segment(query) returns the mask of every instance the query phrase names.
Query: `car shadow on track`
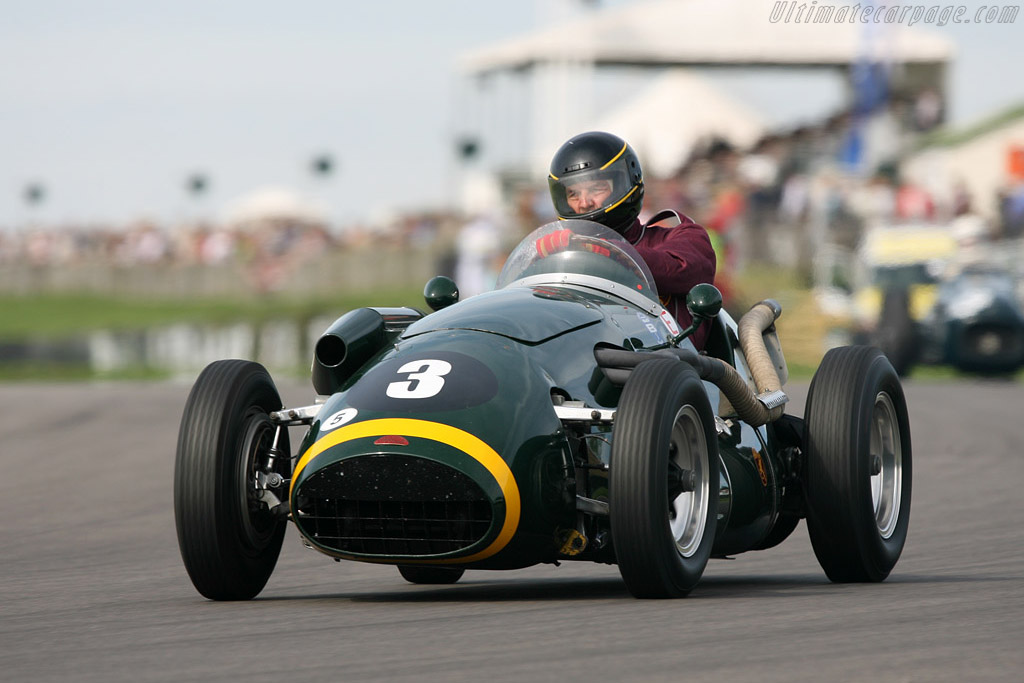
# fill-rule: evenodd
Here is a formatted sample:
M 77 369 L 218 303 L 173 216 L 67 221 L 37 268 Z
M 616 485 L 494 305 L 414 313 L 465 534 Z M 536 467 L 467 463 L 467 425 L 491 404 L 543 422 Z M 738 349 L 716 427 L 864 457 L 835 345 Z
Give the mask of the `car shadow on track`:
M 475 602 L 620 599 L 633 599 L 619 576 L 552 579 L 510 580 L 465 578 L 457 584 L 444 586 L 404 585 L 398 590 L 364 592 L 324 593 L 302 596 L 260 596 L 259 601 L 288 601 L 351 600 L 355 602 L 405 603 L 428 602 L 445 603 Z M 832 586 L 825 577 L 805 575 L 770 579 L 746 578 L 704 578 L 686 600 L 694 600 L 742 597 L 780 597 L 820 590 Z
M 437 586 L 401 584 L 397 590 L 278 596 L 264 595 L 255 600 L 271 602 L 347 600 L 368 603 L 451 603 L 557 601 L 617 599 L 633 600 L 619 576 L 602 577 L 579 577 L 531 579 L 511 579 L 465 578 L 456 585 Z M 936 584 L 1004 580 L 1010 578 L 900 574 L 878 584 L 867 583 L 833 584 L 822 574 L 795 574 L 769 577 L 705 577 L 685 600 L 690 601 L 706 600 L 810 597 L 854 590 L 872 590 L 900 584 Z
M 480 579 L 465 579 L 454 585 L 438 586 L 404 584 L 399 590 L 380 592 L 319 594 L 306 596 L 261 596 L 258 600 L 351 600 L 355 602 L 407 603 L 424 602 L 468 602 L 571 600 L 584 600 L 608 598 L 629 598 L 629 594 L 620 578 L 616 577 L 592 578 L 518 580 L 507 581 Z
M 867 591 L 884 590 L 902 585 L 914 585 L 985 582 L 990 581 L 1019 581 L 1014 577 L 992 577 L 916 574 L 894 574 L 882 582 L 844 583 L 833 583 L 823 574 L 777 575 L 770 578 L 754 577 L 704 577 L 687 599 L 706 598 L 718 599 L 723 598 L 784 597 L 826 595 L 849 591 Z

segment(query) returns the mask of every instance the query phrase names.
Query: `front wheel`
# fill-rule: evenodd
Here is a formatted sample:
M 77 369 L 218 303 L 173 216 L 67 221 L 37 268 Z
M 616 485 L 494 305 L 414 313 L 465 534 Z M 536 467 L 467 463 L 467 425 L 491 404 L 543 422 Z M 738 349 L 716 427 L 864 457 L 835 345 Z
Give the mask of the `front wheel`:
M 277 428 L 268 413 L 281 408 L 281 399 L 267 371 L 257 363 L 239 360 L 223 360 L 209 364 L 199 376 L 187 400 L 180 427 L 175 470 L 174 491 L 175 519 L 180 550 L 186 568 L 197 591 L 212 600 L 248 600 L 262 591 L 274 568 L 282 545 L 286 521 L 273 515 L 261 497 L 257 482 L 258 475 L 275 473 L 287 480 L 290 472 L 288 432 L 283 427 L 277 439 L 277 450 L 273 450 Z
M 881 350 L 871 347 L 843 347 L 829 350 L 811 381 L 805 413 L 806 431 L 805 489 L 807 500 L 807 525 L 813 549 L 823 570 L 832 582 L 875 582 L 884 580 L 895 566 L 907 539 L 911 498 L 912 466 L 909 420 L 904 394 L 896 371 Z
M 658 359 L 639 364 L 626 382 L 615 418 L 609 485 L 609 498 L 612 538 L 620 571 L 629 591 L 637 598 L 673 598 L 686 596 L 700 579 L 710 556 L 716 528 L 717 501 L 711 500 L 719 481 L 719 457 L 713 416 L 707 394 L 695 370 L 679 361 Z

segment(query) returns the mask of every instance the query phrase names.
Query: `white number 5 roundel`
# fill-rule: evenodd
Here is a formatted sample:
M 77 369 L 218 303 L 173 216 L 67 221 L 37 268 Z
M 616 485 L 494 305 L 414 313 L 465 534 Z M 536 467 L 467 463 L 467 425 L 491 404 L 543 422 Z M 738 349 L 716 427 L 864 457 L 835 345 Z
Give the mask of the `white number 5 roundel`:
M 398 381 L 388 384 L 386 392 L 387 396 L 398 399 L 416 399 L 429 398 L 437 395 L 443 389 L 445 381 L 443 377 L 451 371 L 452 367 L 447 361 L 430 359 L 412 361 L 401 366 L 396 373 L 400 375 L 407 375 L 407 381 Z
M 320 428 L 321 431 L 329 431 L 347 423 L 353 419 L 359 412 L 353 408 L 346 408 L 334 413 L 323 421 Z

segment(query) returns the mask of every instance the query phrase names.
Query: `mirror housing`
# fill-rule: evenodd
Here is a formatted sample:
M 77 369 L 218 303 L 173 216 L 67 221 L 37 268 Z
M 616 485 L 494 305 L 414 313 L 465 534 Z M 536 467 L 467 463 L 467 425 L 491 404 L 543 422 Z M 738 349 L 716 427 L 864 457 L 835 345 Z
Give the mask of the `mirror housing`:
M 424 288 L 423 294 L 427 305 L 434 311 L 438 311 L 459 301 L 459 291 L 455 281 L 446 276 L 440 275 L 434 277 L 427 282 Z
M 686 306 L 692 317 L 692 324 L 671 341 L 674 346 L 695 332 L 705 320 L 716 317 L 720 313 L 723 303 L 721 292 L 713 284 L 702 283 L 694 286 L 686 296 Z
M 723 305 L 722 293 L 712 284 L 702 283 L 694 286 L 687 295 L 685 304 L 696 322 L 698 318 L 702 320 L 717 317 Z

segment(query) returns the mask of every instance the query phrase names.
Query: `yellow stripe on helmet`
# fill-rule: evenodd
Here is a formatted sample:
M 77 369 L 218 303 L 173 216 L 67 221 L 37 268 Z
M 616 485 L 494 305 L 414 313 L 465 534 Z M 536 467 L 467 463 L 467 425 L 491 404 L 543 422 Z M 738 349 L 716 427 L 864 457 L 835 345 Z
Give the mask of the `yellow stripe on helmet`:
M 629 192 L 619 200 L 605 209 L 604 208 L 604 212 L 606 213 L 612 210 L 621 204 L 633 194 L 636 190 L 639 185 L 633 186 Z
M 609 161 L 598 170 L 603 170 L 607 168 L 622 156 L 628 145 L 625 142 L 622 149 Z

